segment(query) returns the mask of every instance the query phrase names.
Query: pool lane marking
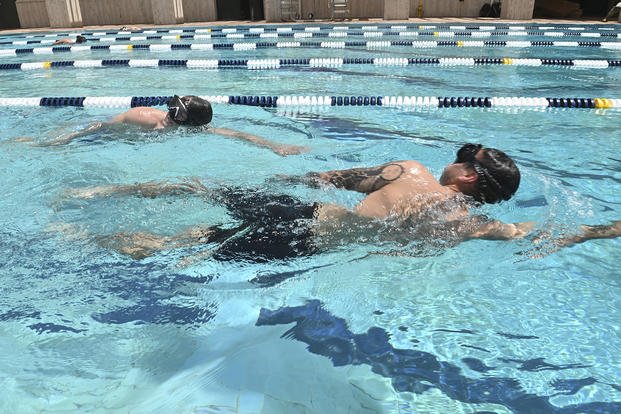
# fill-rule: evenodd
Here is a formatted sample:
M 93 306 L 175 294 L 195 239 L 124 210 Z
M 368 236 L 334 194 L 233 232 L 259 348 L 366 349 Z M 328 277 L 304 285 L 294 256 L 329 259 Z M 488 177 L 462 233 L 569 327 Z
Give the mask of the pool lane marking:
M 551 108 L 586 109 L 608 109 L 621 108 L 621 99 L 602 98 L 502 97 L 486 97 L 378 96 L 274 96 L 219 95 L 221 96 L 201 96 L 213 103 L 267 107 L 326 107 L 341 106 L 415 108 Z M 150 96 L 148 97 L 36 97 L 18 98 L 0 97 L 0 107 L 33 107 L 37 106 L 50 107 L 107 107 L 124 108 L 142 106 L 166 106 L 172 96 Z
M 379 41 L 352 41 L 342 42 L 330 41 L 326 42 L 310 41 L 276 42 L 269 42 L 211 43 L 150 44 L 75 46 L 60 46 L 36 48 L 0 49 L 0 56 L 12 56 L 24 54 L 50 54 L 68 52 L 103 51 L 137 51 L 158 52 L 178 50 L 234 50 L 238 51 L 259 49 L 282 48 L 336 48 L 365 47 L 369 49 L 378 49 L 392 47 L 432 48 L 441 47 L 497 47 L 514 48 L 549 47 L 574 47 L 578 48 L 589 47 L 621 50 L 621 42 L 598 42 L 586 41 L 576 42 L 554 41 L 409 41 L 405 40 L 395 41 Z
M 370 31 L 365 32 L 337 31 L 321 33 L 305 32 L 285 33 L 279 32 L 257 33 L 197 34 L 153 35 L 143 36 L 139 35 L 110 37 L 111 36 L 97 37 L 92 36 L 87 38 L 88 42 L 112 43 L 130 41 L 165 40 L 171 41 L 217 39 L 252 39 L 275 38 L 322 38 L 345 37 L 363 37 L 367 38 L 390 37 L 439 37 L 443 38 L 466 37 L 486 38 L 495 37 L 565 37 L 600 38 L 604 37 L 615 38 L 621 38 L 621 33 L 581 33 L 563 32 L 513 31 L 491 32 L 487 31 L 477 32 L 468 31 L 456 32 L 435 32 L 419 31 L 407 31 L 376 32 Z M 55 39 L 45 39 L 41 40 L 0 41 L 0 45 L 16 45 L 45 44 L 50 45 L 54 43 Z
M 162 67 L 218 69 L 235 69 L 266 70 L 299 67 L 340 67 L 346 65 L 403 66 L 425 65 L 448 66 L 479 66 L 490 65 L 535 66 L 560 66 L 595 69 L 604 69 L 612 67 L 621 67 L 621 60 L 583 59 L 551 59 L 529 58 L 493 58 L 483 57 L 465 58 L 459 57 L 437 58 L 377 58 L 301 58 L 279 59 L 114 59 L 51 61 L 37 62 L 0 64 L 0 71 L 15 70 L 27 71 L 32 70 L 58 68 L 68 68 L 121 67 L 157 68 Z
M 498 31 L 507 31 L 511 33 L 536 32 L 548 33 L 552 36 L 572 36 L 593 37 L 617 35 L 615 27 L 576 27 L 564 25 L 547 26 L 529 25 L 466 25 L 453 25 L 440 24 L 436 25 L 371 25 L 325 26 L 312 26 L 298 25 L 290 27 L 283 26 L 277 27 L 270 26 L 262 27 L 189 28 L 179 29 L 152 29 L 128 31 L 91 31 L 69 32 L 39 35 L 25 35 L 25 39 L 54 39 L 60 37 L 74 37 L 78 35 L 95 37 L 99 36 L 120 35 L 128 36 L 137 35 L 156 35 L 166 33 L 175 33 L 181 35 L 189 33 L 220 33 L 224 34 L 249 33 L 255 34 L 276 32 L 277 33 L 308 32 L 315 33 L 335 31 L 405 31 L 409 30 L 430 31 L 434 33 L 441 33 L 449 31 L 476 32 L 484 33 Z M 559 32 L 554 30 L 561 30 L 567 32 Z

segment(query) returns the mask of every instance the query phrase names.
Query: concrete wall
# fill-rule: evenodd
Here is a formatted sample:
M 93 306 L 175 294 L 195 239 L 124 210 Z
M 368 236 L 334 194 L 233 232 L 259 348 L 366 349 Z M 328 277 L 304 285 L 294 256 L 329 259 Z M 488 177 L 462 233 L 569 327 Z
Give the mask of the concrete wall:
M 186 22 L 216 21 L 217 17 L 217 9 L 216 0 L 183 0 L 183 10 Z
M 62 26 L 67 27 L 83 25 L 116 25 L 167 24 L 187 22 L 217 21 L 217 9 L 216 0 L 16 0 L 16 4 L 21 26 L 25 28 L 36 27 Z M 420 0 L 354 0 L 350 0 L 350 14 L 345 18 L 356 19 L 381 18 L 394 19 L 402 19 L 407 13 L 409 1 L 409 17 L 418 17 Z M 490 0 L 422 0 L 422 18 L 442 17 L 478 17 L 481 7 Z M 531 19 L 535 0 L 505 0 L 501 11 L 503 19 Z M 300 0 L 302 19 L 308 19 L 311 13 L 315 19 L 331 19 L 331 12 L 329 0 Z M 281 22 L 280 0 L 263 0 L 265 17 L 268 22 Z M 81 23 L 78 15 L 75 9 L 81 10 Z
M 46 0 L 46 7 L 49 20 L 51 27 L 81 27 L 83 24 L 79 0 Z
M 28 28 L 49 27 L 50 23 L 46 7 L 45 0 L 17 0 L 16 5 L 19 17 L 21 28 Z
M 521 20 L 532 19 L 533 15 L 534 6 L 535 0 L 518 0 L 506 1 L 506 0 L 502 3 L 501 12 L 501 19 L 517 20 Z
M 153 13 L 153 24 L 176 24 L 184 22 L 184 16 L 182 0 L 151 0 L 151 6 Z
M 384 14 L 384 2 L 381 0 L 350 0 L 350 13 L 348 18 L 382 18 Z M 313 13 L 315 19 L 331 19 L 331 11 L 329 3 L 329 0 L 301 0 L 302 8 L 302 15 L 303 19 L 308 18 L 309 13 Z
M 422 0 L 423 18 L 436 17 L 478 17 L 482 6 L 487 3 L 489 4 L 489 0 L 465 0 L 461 1 L 457 0 Z M 417 13 L 419 6 L 419 0 L 411 0 L 410 5 L 410 17 L 418 17 Z M 506 0 L 502 3 L 509 3 L 516 0 Z
M 409 9 L 409 17 L 418 17 L 420 0 L 354 0 L 350 0 L 350 14 L 347 18 L 360 19 L 371 18 L 404 19 L 404 11 Z M 422 0 L 422 17 L 428 18 L 439 17 L 478 17 L 483 4 L 489 4 L 489 0 Z M 308 19 L 311 12 L 316 19 L 331 19 L 330 0 L 301 0 L 301 19 Z M 532 18 L 532 10 L 535 0 L 506 0 L 502 3 L 507 10 L 506 14 L 508 19 Z M 276 22 L 280 21 L 279 0 L 264 0 L 265 20 Z M 409 7 L 405 3 L 409 1 Z
M 115 25 L 138 24 L 149 24 L 153 23 L 153 12 L 150 0 L 80 0 L 83 24 L 86 25 Z
M 279 2 L 279 0 L 263 0 L 264 8 L 264 15 L 267 22 L 280 22 L 282 17 Z
M 395 19 L 398 20 L 407 20 L 410 15 L 410 0 L 384 0 L 384 11 L 383 18 L 387 20 Z

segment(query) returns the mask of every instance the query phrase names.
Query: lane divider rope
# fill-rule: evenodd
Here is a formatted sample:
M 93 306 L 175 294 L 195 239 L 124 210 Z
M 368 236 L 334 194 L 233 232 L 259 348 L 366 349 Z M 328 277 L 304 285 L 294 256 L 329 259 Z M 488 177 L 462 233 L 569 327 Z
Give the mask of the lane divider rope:
M 260 70 L 277 69 L 295 67 L 341 67 L 345 65 L 404 66 L 420 65 L 459 66 L 501 65 L 510 66 L 562 66 L 580 68 L 602 69 L 612 67 L 621 67 L 621 60 L 575 59 L 504 58 L 489 58 L 485 57 L 471 58 L 385 58 L 378 57 L 374 58 L 295 58 L 273 59 L 119 59 L 89 60 L 48 61 L 21 63 L 10 63 L 0 64 L 0 70 L 20 70 L 25 71 L 58 68 L 99 68 L 120 67 L 143 68 L 167 68 L 171 67 L 197 69 L 239 69 Z
M 276 48 L 323 48 L 342 49 L 350 47 L 365 47 L 369 49 L 378 49 L 392 47 L 434 48 L 439 47 L 495 47 L 518 48 L 545 47 L 590 47 L 621 50 L 621 42 L 605 42 L 583 41 L 579 42 L 557 41 L 413 41 L 401 40 L 399 41 L 332 41 L 328 42 L 308 41 L 276 42 L 270 42 L 216 43 L 154 44 L 129 44 L 125 45 L 61 46 L 34 48 L 0 49 L 0 56 L 11 56 L 23 54 L 47 54 L 67 52 L 104 51 L 130 51 L 139 50 L 153 52 L 167 52 L 177 50 L 232 50 L 239 51 Z
M 443 37 L 447 38 L 460 37 L 467 37 L 486 38 L 496 36 L 523 37 L 527 36 L 536 37 L 578 37 L 599 38 L 604 37 L 617 38 L 621 37 L 618 33 L 576 32 L 515 31 L 484 31 L 480 32 L 464 31 L 457 32 L 453 31 L 392 31 L 388 32 L 374 31 L 355 32 L 349 31 L 334 31 L 329 33 L 319 32 L 281 32 L 247 33 L 198 34 L 156 35 L 137 35 L 110 37 L 87 37 L 87 41 L 92 42 L 113 43 L 118 42 L 131 41 L 166 40 L 172 41 L 183 40 L 230 39 L 291 38 L 334 38 L 357 37 L 371 37 L 375 38 L 382 37 Z M 55 39 L 45 39 L 41 40 L 28 40 L 0 41 L 0 45 L 54 44 Z
M 600 109 L 621 108 L 621 99 L 598 98 L 506 97 L 470 97 L 394 96 L 260 96 L 235 95 L 231 96 L 220 95 L 216 96 L 201 96 L 213 103 L 268 107 L 323 107 L 346 106 L 363 106 L 441 108 L 493 108 L 497 107 L 514 108 L 571 108 Z M 0 98 L 0 107 L 65 107 L 69 106 L 78 107 L 124 108 L 143 106 L 166 106 L 173 96 L 123 97 L 46 97 Z
M 607 33 L 617 31 L 615 27 L 587 27 L 560 25 L 547 26 L 527 25 L 450 25 L 443 24 L 433 25 L 359 25 L 351 24 L 344 26 L 326 25 L 322 26 L 309 26 L 299 25 L 293 26 L 235 27 L 194 28 L 172 29 L 117 30 L 111 31 L 90 31 L 57 33 L 38 35 L 25 35 L 27 39 L 64 37 L 81 35 L 86 36 L 97 36 L 120 35 L 171 33 L 175 34 L 194 33 L 266 33 L 275 32 L 279 33 L 300 32 L 345 31 L 351 30 L 374 31 L 428 30 L 471 31 L 481 31 L 485 32 L 492 31 L 543 31 L 568 30 L 574 33 L 590 33 L 585 30 L 600 31 Z

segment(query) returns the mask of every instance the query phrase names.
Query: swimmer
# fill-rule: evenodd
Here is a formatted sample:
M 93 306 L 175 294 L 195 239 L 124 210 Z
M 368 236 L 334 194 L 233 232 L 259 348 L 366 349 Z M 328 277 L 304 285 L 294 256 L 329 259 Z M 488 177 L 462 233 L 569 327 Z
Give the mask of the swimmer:
M 79 35 L 75 38 L 75 40 L 71 38 L 65 38 L 56 40 L 53 44 L 53 45 L 72 44 L 79 44 L 84 43 L 88 40 L 83 36 Z
M 239 260 L 259 262 L 310 255 L 335 242 L 343 242 L 360 232 L 377 235 L 379 239 L 407 244 L 414 239 L 446 239 L 456 243 L 470 239 L 507 240 L 523 238 L 533 229 L 533 222 L 507 223 L 470 213 L 472 207 L 485 203 L 497 203 L 512 198 L 520 185 L 520 173 L 513 160 L 502 151 L 473 144 L 467 144 L 460 148 L 455 161 L 447 166 L 438 180 L 418 161 L 396 161 L 374 167 L 313 173 L 300 177 L 288 177 L 286 182 L 307 183 L 314 185 L 327 185 L 367 194 L 352 210 L 340 205 L 303 202 L 288 195 L 269 194 L 258 190 L 225 187 L 209 188 L 196 179 L 176 183 L 156 182 L 122 185 L 110 185 L 70 190 L 66 196 L 83 199 L 119 195 L 145 197 L 156 197 L 162 195 L 200 195 L 207 201 L 224 205 L 237 223 L 227 226 L 195 227 L 173 236 L 163 236 L 147 233 L 121 233 L 97 238 L 100 244 L 136 258 L 142 258 L 163 250 L 199 244 L 216 243 L 217 247 L 204 253 L 217 260 Z M 617 237 L 621 235 L 621 222 L 616 222 L 611 226 L 585 227 L 581 233 L 566 241 L 566 246 L 592 239 Z
M 35 146 L 56 146 L 69 144 L 77 138 L 87 136 L 106 127 L 119 124 L 136 126 L 148 130 L 161 130 L 173 128 L 180 126 L 191 126 L 195 127 L 204 126 L 211 122 L 213 114 L 210 102 L 197 96 L 190 95 L 181 97 L 175 95 L 168 103 L 168 110 L 164 111 L 153 107 L 135 107 L 116 116 L 107 122 L 97 122 L 82 130 L 61 136 L 49 141 L 41 142 L 35 142 L 31 137 L 21 137 L 14 140 L 20 142 L 28 142 Z M 244 140 L 260 147 L 265 147 L 277 154 L 282 156 L 298 154 L 306 151 L 306 147 L 275 143 L 258 136 L 225 128 L 216 128 L 210 127 L 207 131 L 217 135 Z

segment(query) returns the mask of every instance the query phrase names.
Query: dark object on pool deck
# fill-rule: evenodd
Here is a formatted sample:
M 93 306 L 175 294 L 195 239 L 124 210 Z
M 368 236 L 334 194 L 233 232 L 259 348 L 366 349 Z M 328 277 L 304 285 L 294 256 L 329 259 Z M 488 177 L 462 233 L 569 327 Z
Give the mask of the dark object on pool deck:
M 479 15 L 479 17 L 491 17 L 496 18 L 500 17 L 501 7 L 501 3 L 499 2 L 490 2 L 490 4 L 484 4 L 481 9 Z

